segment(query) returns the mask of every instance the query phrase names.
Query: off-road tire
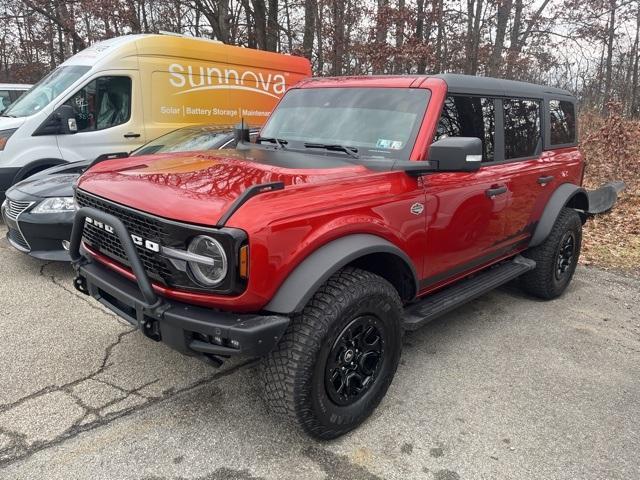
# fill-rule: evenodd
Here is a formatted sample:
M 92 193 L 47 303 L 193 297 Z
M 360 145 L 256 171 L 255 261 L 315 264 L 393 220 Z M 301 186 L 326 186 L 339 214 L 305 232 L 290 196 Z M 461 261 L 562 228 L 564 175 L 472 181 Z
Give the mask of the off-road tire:
M 394 376 L 400 359 L 402 335 L 401 320 L 402 304 L 397 292 L 391 284 L 381 277 L 360 269 L 347 267 L 334 274 L 314 295 L 301 313 L 294 317 L 279 344 L 262 363 L 261 372 L 264 399 L 272 412 L 289 417 L 299 424 L 305 432 L 318 439 L 329 439 L 337 437 L 357 427 L 372 413 L 384 396 Z M 333 401 L 325 384 L 325 376 L 329 355 L 348 325 L 367 314 L 374 314 L 383 326 L 385 346 L 378 372 L 369 389 L 350 405 L 340 405 Z
M 536 261 L 536 268 L 521 276 L 520 281 L 523 289 L 528 293 L 539 298 L 547 300 L 557 298 L 565 291 L 573 276 L 577 265 L 581 247 L 582 233 L 582 222 L 580 216 L 575 210 L 568 208 L 562 208 L 548 237 L 543 243 L 524 252 L 523 256 Z M 572 260 L 562 275 L 557 275 L 557 271 L 560 251 L 568 235 L 573 235 L 574 241 L 574 251 Z

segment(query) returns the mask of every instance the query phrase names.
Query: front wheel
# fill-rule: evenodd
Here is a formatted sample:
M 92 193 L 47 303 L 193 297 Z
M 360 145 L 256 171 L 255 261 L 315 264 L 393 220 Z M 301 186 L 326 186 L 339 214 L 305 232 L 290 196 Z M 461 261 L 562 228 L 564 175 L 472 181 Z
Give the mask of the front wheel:
M 543 299 L 553 299 L 559 297 L 565 290 L 569 284 L 576 269 L 581 248 L 582 232 L 582 222 L 577 212 L 569 208 L 563 208 L 560 213 L 548 237 L 543 243 L 524 252 L 524 256 L 536 261 L 536 268 L 521 277 L 521 284 L 526 292 Z
M 345 268 L 332 276 L 312 298 L 301 314 L 294 317 L 278 346 L 263 362 L 263 389 L 266 402 L 271 410 L 291 417 L 310 435 L 323 439 L 335 438 L 360 425 L 373 411 L 384 396 L 393 378 L 400 359 L 402 329 L 400 320 L 402 305 L 398 294 L 391 284 L 377 275 L 355 268 Z

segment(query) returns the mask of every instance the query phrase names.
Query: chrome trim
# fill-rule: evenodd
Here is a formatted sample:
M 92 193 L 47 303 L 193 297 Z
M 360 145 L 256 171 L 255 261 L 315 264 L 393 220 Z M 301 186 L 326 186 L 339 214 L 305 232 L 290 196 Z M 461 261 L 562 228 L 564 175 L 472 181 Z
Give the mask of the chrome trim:
M 212 258 L 190 252 L 183 250 L 167 247 L 161 246 L 161 254 L 167 258 L 208 265 L 215 266 L 215 260 Z M 224 251 L 223 249 L 220 250 Z
M 7 238 L 12 246 L 22 252 L 27 253 L 31 251 L 31 246 L 21 230 L 19 220 L 20 215 L 32 207 L 37 202 L 19 202 L 13 201 L 7 198 L 7 202 L 3 212 L 6 217 L 14 222 L 15 222 L 16 228 L 22 239 L 28 248 L 26 249 L 23 247 L 18 245 L 9 238 L 9 234 L 7 234 Z M 10 230 L 11 226 L 6 225 Z
M 32 206 L 36 202 L 19 202 L 8 199 L 4 210 L 7 217 L 12 220 L 17 221 L 18 217 L 25 211 Z

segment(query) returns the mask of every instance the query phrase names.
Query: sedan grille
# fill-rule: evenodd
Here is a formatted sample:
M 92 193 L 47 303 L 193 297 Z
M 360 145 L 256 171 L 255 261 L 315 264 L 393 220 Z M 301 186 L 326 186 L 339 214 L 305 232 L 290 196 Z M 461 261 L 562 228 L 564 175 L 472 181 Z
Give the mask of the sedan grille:
M 8 231 L 7 236 L 10 242 L 19 250 L 26 252 L 30 251 L 30 246 L 23 236 L 19 230 L 13 228 L 9 228 Z
M 34 202 L 20 202 L 7 199 L 5 214 L 7 215 L 7 217 L 13 220 L 17 220 L 17 217 L 31 206 Z

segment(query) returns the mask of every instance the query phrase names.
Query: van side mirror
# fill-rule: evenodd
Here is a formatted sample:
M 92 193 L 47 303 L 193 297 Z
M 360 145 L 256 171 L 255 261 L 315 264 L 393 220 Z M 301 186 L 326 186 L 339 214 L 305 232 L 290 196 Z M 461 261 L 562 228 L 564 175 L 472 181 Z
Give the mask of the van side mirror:
M 477 171 L 481 165 L 483 153 L 483 148 L 481 139 L 476 137 L 446 137 L 432 143 L 429 149 L 429 161 L 438 163 L 437 171 L 450 172 L 464 172 Z
M 74 108 L 69 105 L 61 105 L 43 122 L 33 134 L 33 136 L 49 135 L 70 134 L 77 133 L 78 129 Z
M 64 104 L 58 107 L 54 113 L 60 121 L 60 134 L 72 134 L 77 133 L 78 129 L 74 108 L 69 105 Z

